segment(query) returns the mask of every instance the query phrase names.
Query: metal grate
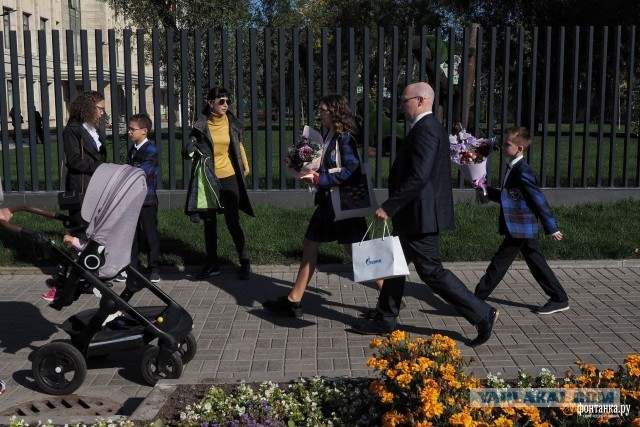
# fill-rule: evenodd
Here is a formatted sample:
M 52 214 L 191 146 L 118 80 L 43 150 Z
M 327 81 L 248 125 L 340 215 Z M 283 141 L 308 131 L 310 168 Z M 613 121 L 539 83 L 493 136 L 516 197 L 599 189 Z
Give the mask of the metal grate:
M 0 415 L 7 416 L 15 415 L 21 417 L 40 416 L 45 415 L 50 416 L 61 415 L 70 416 L 68 415 L 80 416 L 87 415 L 102 416 L 115 415 L 122 405 L 107 399 L 101 398 L 73 395 L 55 397 L 22 403 L 6 410 Z

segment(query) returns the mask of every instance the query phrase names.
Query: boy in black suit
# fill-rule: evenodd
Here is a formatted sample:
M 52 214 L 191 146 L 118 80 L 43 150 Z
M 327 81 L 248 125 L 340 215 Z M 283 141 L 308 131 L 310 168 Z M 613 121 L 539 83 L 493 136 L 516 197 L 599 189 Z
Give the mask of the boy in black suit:
M 543 193 L 538 186 L 536 177 L 532 169 L 523 158 L 524 153 L 530 146 L 533 137 L 525 127 L 513 127 L 506 129 L 502 148 L 504 156 L 510 159 L 503 181 L 502 189 L 488 187 L 488 196 L 490 200 L 501 204 L 499 223 L 499 233 L 504 236 L 504 240 L 493 257 L 489 266 L 475 289 L 475 295 L 485 300 L 500 282 L 520 251 L 532 274 L 549 298 L 548 303 L 533 310 L 538 314 L 550 314 L 570 309 L 566 293 L 540 251 L 536 238 L 538 234 L 538 219 L 542 224 L 545 232 L 557 241 L 562 239 L 563 235 Z

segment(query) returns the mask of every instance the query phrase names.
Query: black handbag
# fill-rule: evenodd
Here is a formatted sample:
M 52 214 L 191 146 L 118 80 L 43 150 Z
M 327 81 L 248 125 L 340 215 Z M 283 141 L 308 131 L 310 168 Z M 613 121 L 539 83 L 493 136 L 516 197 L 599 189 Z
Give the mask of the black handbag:
M 58 194 L 58 204 L 61 209 L 66 210 L 80 210 L 82 205 L 83 197 L 83 193 L 80 193 L 75 190 L 60 192 Z

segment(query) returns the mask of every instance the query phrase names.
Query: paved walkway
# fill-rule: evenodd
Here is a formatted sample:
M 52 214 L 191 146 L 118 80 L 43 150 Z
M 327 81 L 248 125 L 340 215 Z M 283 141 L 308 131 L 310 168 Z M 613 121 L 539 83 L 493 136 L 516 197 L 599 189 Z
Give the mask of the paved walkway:
M 194 360 L 186 366 L 181 382 L 194 383 L 209 379 L 226 382 L 244 379 L 251 381 L 271 380 L 278 381 L 317 375 L 332 376 L 360 376 L 371 375 L 364 362 L 372 353 L 368 346 L 371 338 L 346 332 L 347 327 L 359 321 L 358 314 L 376 304 L 377 292 L 374 288 L 354 283 L 348 266 L 323 266 L 312 282 L 304 299 L 304 319 L 274 317 L 261 309 L 261 301 L 287 293 L 298 268 L 285 266 L 255 267 L 251 281 L 237 281 L 233 270 L 223 270 L 221 275 L 205 281 L 195 281 L 192 273 L 166 272 L 160 285 L 195 317 L 194 331 L 200 349 Z M 438 298 L 412 272 L 405 296 L 406 307 L 401 314 L 401 326 L 414 336 L 443 333 L 457 340 L 464 356 L 476 358 L 468 369 L 480 377 L 499 372 L 506 378 L 514 378 L 519 369 L 535 375 L 544 367 L 560 376 L 579 359 L 603 367 L 616 368 L 629 353 L 640 352 L 640 260 L 618 261 L 557 262 L 551 264 L 570 297 L 572 310 L 549 316 L 537 316 L 530 311 L 532 307 L 544 303 L 546 299 L 524 264 L 516 263 L 488 301 L 502 312 L 495 333 L 487 344 L 473 349 L 464 344 L 477 333 L 475 329 Z M 67 338 L 58 327 L 68 316 L 97 305 L 98 298 L 85 294 L 75 304 L 61 312 L 53 310 L 40 297 L 47 276 L 35 268 L 0 271 L 0 379 L 6 383 L 6 392 L 0 396 L 0 414 L 19 404 L 48 397 L 37 390 L 31 374 L 30 353 L 49 341 Z M 89 362 L 89 371 L 83 386 L 75 393 L 82 396 L 106 397 L 115 403 L 121 413 L 130 414 L 152 390 L 143 384 L 139 366 L 141 351 L 132 351 Z M 447 266 L 473 289 L 487 263 L 454 263 Z M 134 305 L 152 305 L 157 303 L 149 292 L 143 292 L 134 297 Z M 41 420 L 47 418 L 46 408 L 37 414 Z M 8 422 L 7 416 L 0 416 L 0 425 Z

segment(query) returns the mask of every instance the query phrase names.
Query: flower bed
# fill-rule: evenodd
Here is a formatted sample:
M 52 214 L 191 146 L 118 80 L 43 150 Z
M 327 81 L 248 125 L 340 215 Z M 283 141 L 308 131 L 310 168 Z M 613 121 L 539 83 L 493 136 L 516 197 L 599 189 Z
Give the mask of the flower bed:
M 472 362 L 462 358 L 454 340 L 438 334 L 427 339 L 419 338 L 412 340 L 405 332 L 395 331 L 385 339 L 375 338 L 369 346 L 376 351 L 366 364 L 376 372 L 376 378 L 338 379 L 301 379 L 290 384 L 276 384 L 268 382 L 257 385 L 241 384 L 234 387 L 212 386 L 200 401 L 186 407 L 177 424 L 184 427 L 261 426 L 454 426 L 475 427 L 536 426 L 540 427 L 561 426 L 588 426 L 592 425 L 640 427 L 640 355 L 629 355 L 617 371 L 609 369 L 601 370 L 577 360 L 579 374 L 568 372 L 560 379 L 544 368 L 536 378 L 523 373 L 511 384 L 492 373 L 483 381 L 465 373 L 464 368 Z M 580 388 L 620 389 L 620 404 L 628 405 L 629 412 L 619 417 L 604 415 L 589 417 L 579 414 L 575 406 L 553 407 L 514 406 L 496 407 L 471 407 L 469 391 L 481 387 L 501 390 L 509 386 L 527 389 L 543 388 L 569 390 Z M 11 427 L 26 425 L 18 420 L 13 420 Z M 162 419 L 150 425 L 157 426 L 166 424 Z M 112 426 L 132 425 L 121 422 Z M 95 426 L 104 426 L 108 424 L 100 423 Z

